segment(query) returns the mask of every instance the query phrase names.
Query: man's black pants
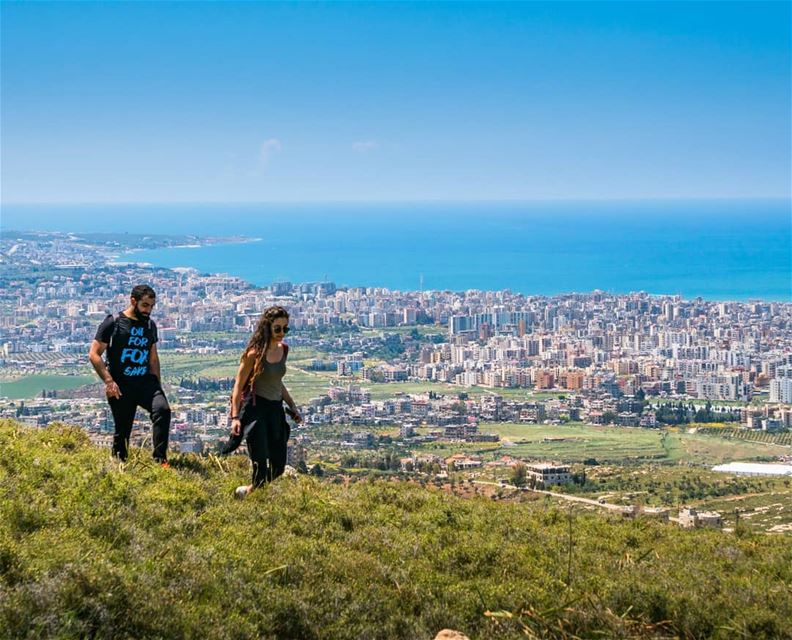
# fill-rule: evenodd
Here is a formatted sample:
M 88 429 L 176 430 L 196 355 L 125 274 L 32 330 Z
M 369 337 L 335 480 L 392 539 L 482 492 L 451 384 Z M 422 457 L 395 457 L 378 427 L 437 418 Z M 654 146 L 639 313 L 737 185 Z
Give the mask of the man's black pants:
M 139 381 L 119 385 L 122 397 L 108 399 L 115 425 L 112 453 L 123 461 L 127 460 L 129 441 L 137 407 L 139 406 L 149 412 L 152 421 L 153 445 L 153 456 L 156 461 L 164 463 L 167 459 L 167 453 L 171 413 L 171 409 L 162 389 L 160 382 L 156 376 L 149 374 Z
M 243 411 L 251 413 L 244 422 L 254 418 L 256 422 L 247 437 L 247 447 L 253 466 L 252 484 L 256 487 L 273 480 L 283 474 L 287 460 L 287 444 L 290 433 L 290 428 L 285 417 L 282 400 L 274 401 L 268 400 L 260 396 L 255 396 L 255 406 L 251 400 L 246 403 Z

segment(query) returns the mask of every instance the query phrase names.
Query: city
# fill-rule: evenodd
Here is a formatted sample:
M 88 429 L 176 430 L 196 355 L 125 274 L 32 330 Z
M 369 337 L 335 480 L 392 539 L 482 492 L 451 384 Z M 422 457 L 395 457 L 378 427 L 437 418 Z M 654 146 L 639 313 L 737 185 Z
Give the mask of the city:
M 3 267 L 1 360 L 3 387 L 0 416 L 38 427 L 55 422 L 80 425 L 97 445 L 109 446 L 114 426 L 102 390 L 87 364 L 86 351 L 102 318 L 125 307 L 130 287 L 144 281 L 155 287 L 164 382 L 174 411 L 170 449 L 183 453 L 213 453 L 228 436 L 228 400 L 240 354 L 262 309 L 273 303 L 285 305 L 291 313 L 291 353 L 286 381 L 306 418 L 303 426 L 293 425 L 289 459 L 296 468 L 355 475 L 368 468 L 444 483 L 481 482 L 481 491 L 515 489 L 536 475 L 542 487 L 560 483 L 570 491 L 591 491 L 591 482 L 576 488 L 572 478 L 595 477 L 617 463 L 675 463 L 703 467 L 740 461 L 739 456 L 777 463 L 770 468 L 788 469 L 792 442 L 792 303 L 720 302 L 636 293 L 623 296 L 601 292 L 535 298 L 505 291 L 395 291 L 379 288 L 347 288 L 328 282 L 294 284 L 280 281 L 259 289 L 235 277 L 121 262 L 119 256 L 153 241 L 167 246 L 208 241 L 197 238 L 80 237 L 74 234 L 10 232 L 2 240 Z M 739 442 L 735 451 L 697 457 L 692 443 Z M 542 465 L 561 465 L 564 482 L 542 481 Z M 139 420 L 132 442 L 139 447 L 149 436 L 148 420 Z M 774 525 L 785 529 L 789 508 L 785 507 Z M 245 242 L 245 238 L 212 239 L 208 242 Z M 691 450 L 681 456 L 674 447 Z
M 2 160 L 0 206 L 0 639 L 577 640 L 587 638 L 792 640 L 792 157 L 791 151 L 792 0 L 685 2 L 219 2 L 0 2 Z

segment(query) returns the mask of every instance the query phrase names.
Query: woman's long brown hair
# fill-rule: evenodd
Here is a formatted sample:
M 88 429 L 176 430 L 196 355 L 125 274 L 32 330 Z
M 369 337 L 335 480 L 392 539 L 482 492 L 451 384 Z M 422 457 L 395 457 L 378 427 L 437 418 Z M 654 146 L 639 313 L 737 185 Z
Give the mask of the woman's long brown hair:
M 263 369 L 266 353 L 272 334 L 272 325 L 273 321 L 280 318 L 284 318 L 288 319 L 289 315 L 285 308 L 276 305 L 267 308 L 263 313 L 252 336 L 249 341 L 246 348 L 243 353 L 243 357 L 252 350 L 255 359 L 252 373 L 249 379 L 249 384 L 252 385 Z

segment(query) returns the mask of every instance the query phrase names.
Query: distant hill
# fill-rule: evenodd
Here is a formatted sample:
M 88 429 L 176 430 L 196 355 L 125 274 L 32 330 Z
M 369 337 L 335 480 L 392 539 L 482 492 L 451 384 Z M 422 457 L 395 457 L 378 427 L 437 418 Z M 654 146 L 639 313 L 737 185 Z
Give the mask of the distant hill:
M 0 420 L 0 638 L 350 638 L 433 638 L 441 628 L 455 628 L 473 638 L 590 638 L 595 637 L 792 638 L 792 548 L 789 537 L 679 529 L 669 524 L 611 519 L 595 514 L 574 515 L 551 503 L 509 504 L 481 498 L 463 499 L 410 484 L 379 480 L 358 482 L 349 486 L 305 476 L 280 480 L 241 502 L 231 499 L 233 488 L 248 478 L 244 458 L 227 461 L 176 455 L 171 471 L 152 465 L 147 452 L 136 452 L 126 467 L 110 460 L 108 451 L 92 447 L 80 429 L 54 425 L 40 431 Z

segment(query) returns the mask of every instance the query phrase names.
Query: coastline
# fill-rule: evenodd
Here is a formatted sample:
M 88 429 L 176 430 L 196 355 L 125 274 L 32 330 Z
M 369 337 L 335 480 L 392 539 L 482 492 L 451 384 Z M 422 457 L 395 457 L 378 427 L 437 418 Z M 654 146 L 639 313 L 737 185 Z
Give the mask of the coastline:
M 312 283 L 330 281 L 341 287 L 386 288 L 393 291 L 489 291 L 508 290 L 528 296 L 552 296 L 600 290 L 615 294 L 638 292 L 714 301 L 792 302 L 792 276 L 789 207 L 788 201 L 755 201 L 552 203 L 504 203 L 320 204 L 295 207 L 247 204 L 112 206 L 114 225 L 103 234 L 85 231 L 82 207 L 52 207 L 39 216 L 61 217 L 47 222 L 47 228 L 60 228 L 101 247 L 100 252 L 114 265 L 136 264 L 160 268 L 186 268 L 209 274 L 229 274 L 261 288 L 276 282 Z M 143 228 L 163 228 L 175 235 L 143 236 L 130 228 L 131 213 Z M 231 219 L 251 236 L 222 237 Z M 25 225 L 35 226 L 36 219 L 26 215 Z
M 525 289 L 519 290 L 509 286 L 497 286 L 483 287 L 477 286 L 447 287 L 406 287 L 394 286 L 384 282 L 363 282 L 351 283 L 333 279 L 332 272 L 327 279 L 341 288 L 380 288 L 409 293 L 424 291 L 463 291 L 467 290 L 488 291 L 510 290 L 530 297 L 546 297 L 588 295 L 598 291 L 606 294 L 621 295 L 633 295 L 644 294 L 653 298 L 676 297 L 689 300 L 699 298 L 710 302 L 761 303 L 792 303 L 792 292 L 788 295 L 763 295 L 759 293 L 749 293 L 744 295 L 722 294 L 707 291 L 694 294 L 678 290 L 667 291 L 649 290 L 642 288 L 617 289 L 604 285 L 594 286 L 590 289 L 542 290 Z M 144 261 L 133 260 L 108 262 L 111 266 L 122 266 L 126 264 L 174 270 L 191 270 L 204 274 L 236 277 L 255 287 L 265 287 L 274 282 L 282 280 L 298 283 L 321 282 L 322 278 L 286 278 L 258 279 L 249 277 L 249 273 L 244 270 L 208 268 L 191 260 L 186 262 L 180 256 L 178 265 L 173 257 L 174 249 L 191 250 L 191 257 L 200 259 L 199 250 L 204 250 L 210 247 L 224 245 L 247 245 L 263 242 L 263 238 L 247 238 L 226 242 L 207 242 L 190 246 L 180 245 L 159 248 L 154 250 L 136 249 L 119 254 L 118 257 L 132 256 L 136 254 L 146 254 L 149 259 Z
M 200 249 L 211 246 L 226 245 L 241 245 L 250 244 L 263 241 L 261 238 L 240 236 L 232 236 L 227 238 L 221 237 L 214 237 L 198 238 L 198 242 L 187 244 L 179 244 L 160 247 L 154 250 L 166 250 L 177 249 L 181 250 L 190 249 Z M 109 255 L 108 265 L 115 266 L 133 265 L 160 268 L 177 269 L 191 269 L 198 270 L 193 266 L 187 266 L 167 267 L 159 265 L 146 261 L 124 260 L 120 259 L 140 253 L 152 250 L 140 247 L 136 247 Z

